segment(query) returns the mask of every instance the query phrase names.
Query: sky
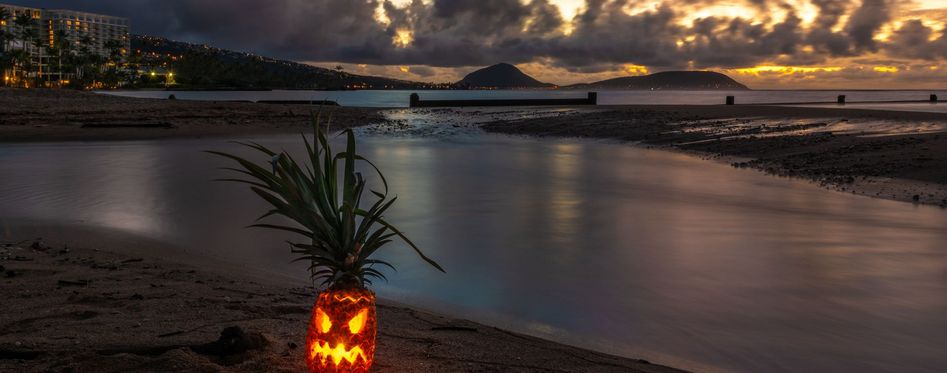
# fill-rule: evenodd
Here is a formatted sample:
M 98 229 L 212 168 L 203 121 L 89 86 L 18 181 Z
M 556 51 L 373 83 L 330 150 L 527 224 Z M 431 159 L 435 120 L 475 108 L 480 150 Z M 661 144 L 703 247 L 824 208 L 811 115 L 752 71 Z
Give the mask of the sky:
M 341 65 L 349 72 L 421 81 L 454 82 L 477 68 L 500 62 L 512 63 L 539 80 L 562 85 L 671 70 L 711 70 L 725 73 L 755 89 L 947 89 L 947 0 L 238 0 L 0 0 L 7 4 L 98 12 L 131 18 L 133 33 L 160 36 L 329 67 Z

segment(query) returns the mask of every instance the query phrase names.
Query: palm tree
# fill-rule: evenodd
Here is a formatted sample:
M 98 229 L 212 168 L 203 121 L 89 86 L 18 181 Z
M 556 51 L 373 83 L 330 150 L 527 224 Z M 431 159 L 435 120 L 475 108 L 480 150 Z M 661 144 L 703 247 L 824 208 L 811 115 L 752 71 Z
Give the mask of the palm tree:
M 34 44 L 34 40 L 39 39 L 39 34 L 34 25 L 33 18 L 28 14 L 20 14 L 15 17 L 14 23 L 17 29 L 17 40 L 19 40 L 20 51 L 24 53 L 18 53 L 18 60 L 14 67 L 14 78 L 16 75 L 16 65 L 20 66 L 22 70 L 31 69 L 32 64 L 31 57 L 28 49 L 30 45 Z M 23 73 L 24 79 L 27 73 Z
M 12 35 L 4 30 L 0 28 L 0 52 L 6 52 L 8 48 L 8 44 L 12 37 Z M 10 21 L 11 16 L 10 12 L 6 8 L 0 7 L 0 24 L 5 24 Z
M 7 78 L 6 72 L 11 67 L 12 63 L 11 57 L 8 52 L 9 44 L 13 37 L 13 35 L 2 28 L 0 28 L 0 74 Z M 0 24 L 6 24 L 10 18 L 10 13 L 6 8 L 0 7 Z M 9 82 L 5 78 L 3 84 L 5 85 Z

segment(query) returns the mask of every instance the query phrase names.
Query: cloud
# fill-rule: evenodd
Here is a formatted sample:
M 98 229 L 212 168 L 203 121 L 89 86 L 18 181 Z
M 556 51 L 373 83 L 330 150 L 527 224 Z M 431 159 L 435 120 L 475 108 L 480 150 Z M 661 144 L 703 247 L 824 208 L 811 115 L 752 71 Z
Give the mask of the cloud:
M 863 0 L 861 6 L 854 11 L 846 27 L 846 30 L 854 46 L 857 51 L 868 50 L 872 51 L 876 50 L 876 43 L 873 36 L 879 31 L 881 27 L 891 19 L 890 4 L 890 0 Z
M 253 52 L 292 60 L 410 67 L 416 77 L 443 77 L 446 70 L 426 71 L 418 67 L 455 69 L 497 63 L 542 64 L 551 69 L 585 74 L 620 73 L 625 65 L 642 65 L 654 70 L 697 68 L 722 69 L 749 67 L 761 64 L 817 65 L 835 63 L 841 59 L 869 56 L 939 62 L 947 57 L 947 39 L 943 25 L 947 20 L 947 9 L 921 9 L 920 3 L 902 0 L 588 0 L 573 19 L 564 19 L 559 9 L 560 0 L 314 0 L 12 0 L 13 4 L 85 10 L 130 17 L 135 32 Z

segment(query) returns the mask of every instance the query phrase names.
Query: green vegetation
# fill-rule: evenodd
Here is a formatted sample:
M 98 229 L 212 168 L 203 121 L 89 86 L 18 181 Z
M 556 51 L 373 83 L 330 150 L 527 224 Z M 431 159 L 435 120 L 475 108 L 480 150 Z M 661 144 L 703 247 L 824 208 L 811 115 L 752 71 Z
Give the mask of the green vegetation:
M 262 166 L 241 157 L 217 151 L 209 152 L 237 162 L 241 168 L 225 168 L 251 178 L 222 180 L 249 184 L 252 191 L 272 206 L 258 221 L 271 216 L 284 216 L 299 226 L 259 223 L 251 226 L 291 232 L 306 238 L 306 242 L 289 242 L 292 252 L 300 255 L 297 260 L 308 260 L 313 281 L 321 281 L 322 286 L 364 286 L 371 283 L 370 278 L 385 278 L 375 265 L 393 267 L 387 262 L 371 258 L 375 252 L 396 238 L 403 240 L 424 260 L 439 270 L 444 271 L 436 262 L 426 256 L 400 231 L 382 217 L 398 197 L 389 198 L 387 181 L 375 165 L 356 153 L 355 135 L 350 129 L 344 130 L 347 142 L 345 151 L 333 154 L 326 133 L 321 129 L 318 118 L 313 123 L 314 133 L 312 142 L 303 134 L 307 157 L 302 165 L 286 152 L 277 153 L 257 143 L 238 143 L 260 153 L 270 161 L 270 167 Z M 363 195 L 368 185 L 356 168 L 357 161 L 370 165 L 378 175 L 384 187 L 384 192 L 370 191 L 377 199 L 368 209 L 363 209 Z
M 133 53 L 129 62 L 145 66 L 174 72 L 175 89 L 306 89 L 329 90 L 358 89 L 440 89 L 449 88 L 449 84 L 422 83 L 396 79 L 352 74 L 345 71 L 341 66 L 330 69 L 248 53 L 222 49 L 206 45 L 181 42 L 158 37 L 135 35 L 131 41 Z M 133 84 L 140 86 L 154 85 L 162 82 L 149 82 L 147 74 Z

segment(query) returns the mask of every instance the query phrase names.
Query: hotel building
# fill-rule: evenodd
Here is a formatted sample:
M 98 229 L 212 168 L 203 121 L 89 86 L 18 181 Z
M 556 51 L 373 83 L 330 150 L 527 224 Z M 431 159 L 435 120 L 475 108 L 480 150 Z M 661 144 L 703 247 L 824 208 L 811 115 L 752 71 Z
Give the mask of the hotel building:
M 0 30 L 13 37 L 13 41 L 7 44 L 6 48 L 14 50 L 25 50 L 31 59 L 28 71 L 15 73 L 14 79 L 23 77 L 38 78 L 42 81 L 51 82 L 68 79 L 69 72 L 59 71 L 58 66 L 46 49 L 56 43 L 56 38 L 62 35 L 77 49 L 81 47 L 87 48 L 90 53 L 107 58 L 111 53 L 109 46 L 111 40 L 117 42 L 123 59 L 127 57 L 130 49 L 129 21 L 125 18 L 68 10 L 32 8 L 12 5 L 0 4 L 0 8 L 6 9 L 9 19 L 0 20 Z M 15 20 L 25 14 L 31 21 L 29 26 L 39 38 L 39 48 L 34 41 L 24 41 L 21 36 L 25 29 Z M 4 71 L 5 76 L 10 76 L 14 71 Z

